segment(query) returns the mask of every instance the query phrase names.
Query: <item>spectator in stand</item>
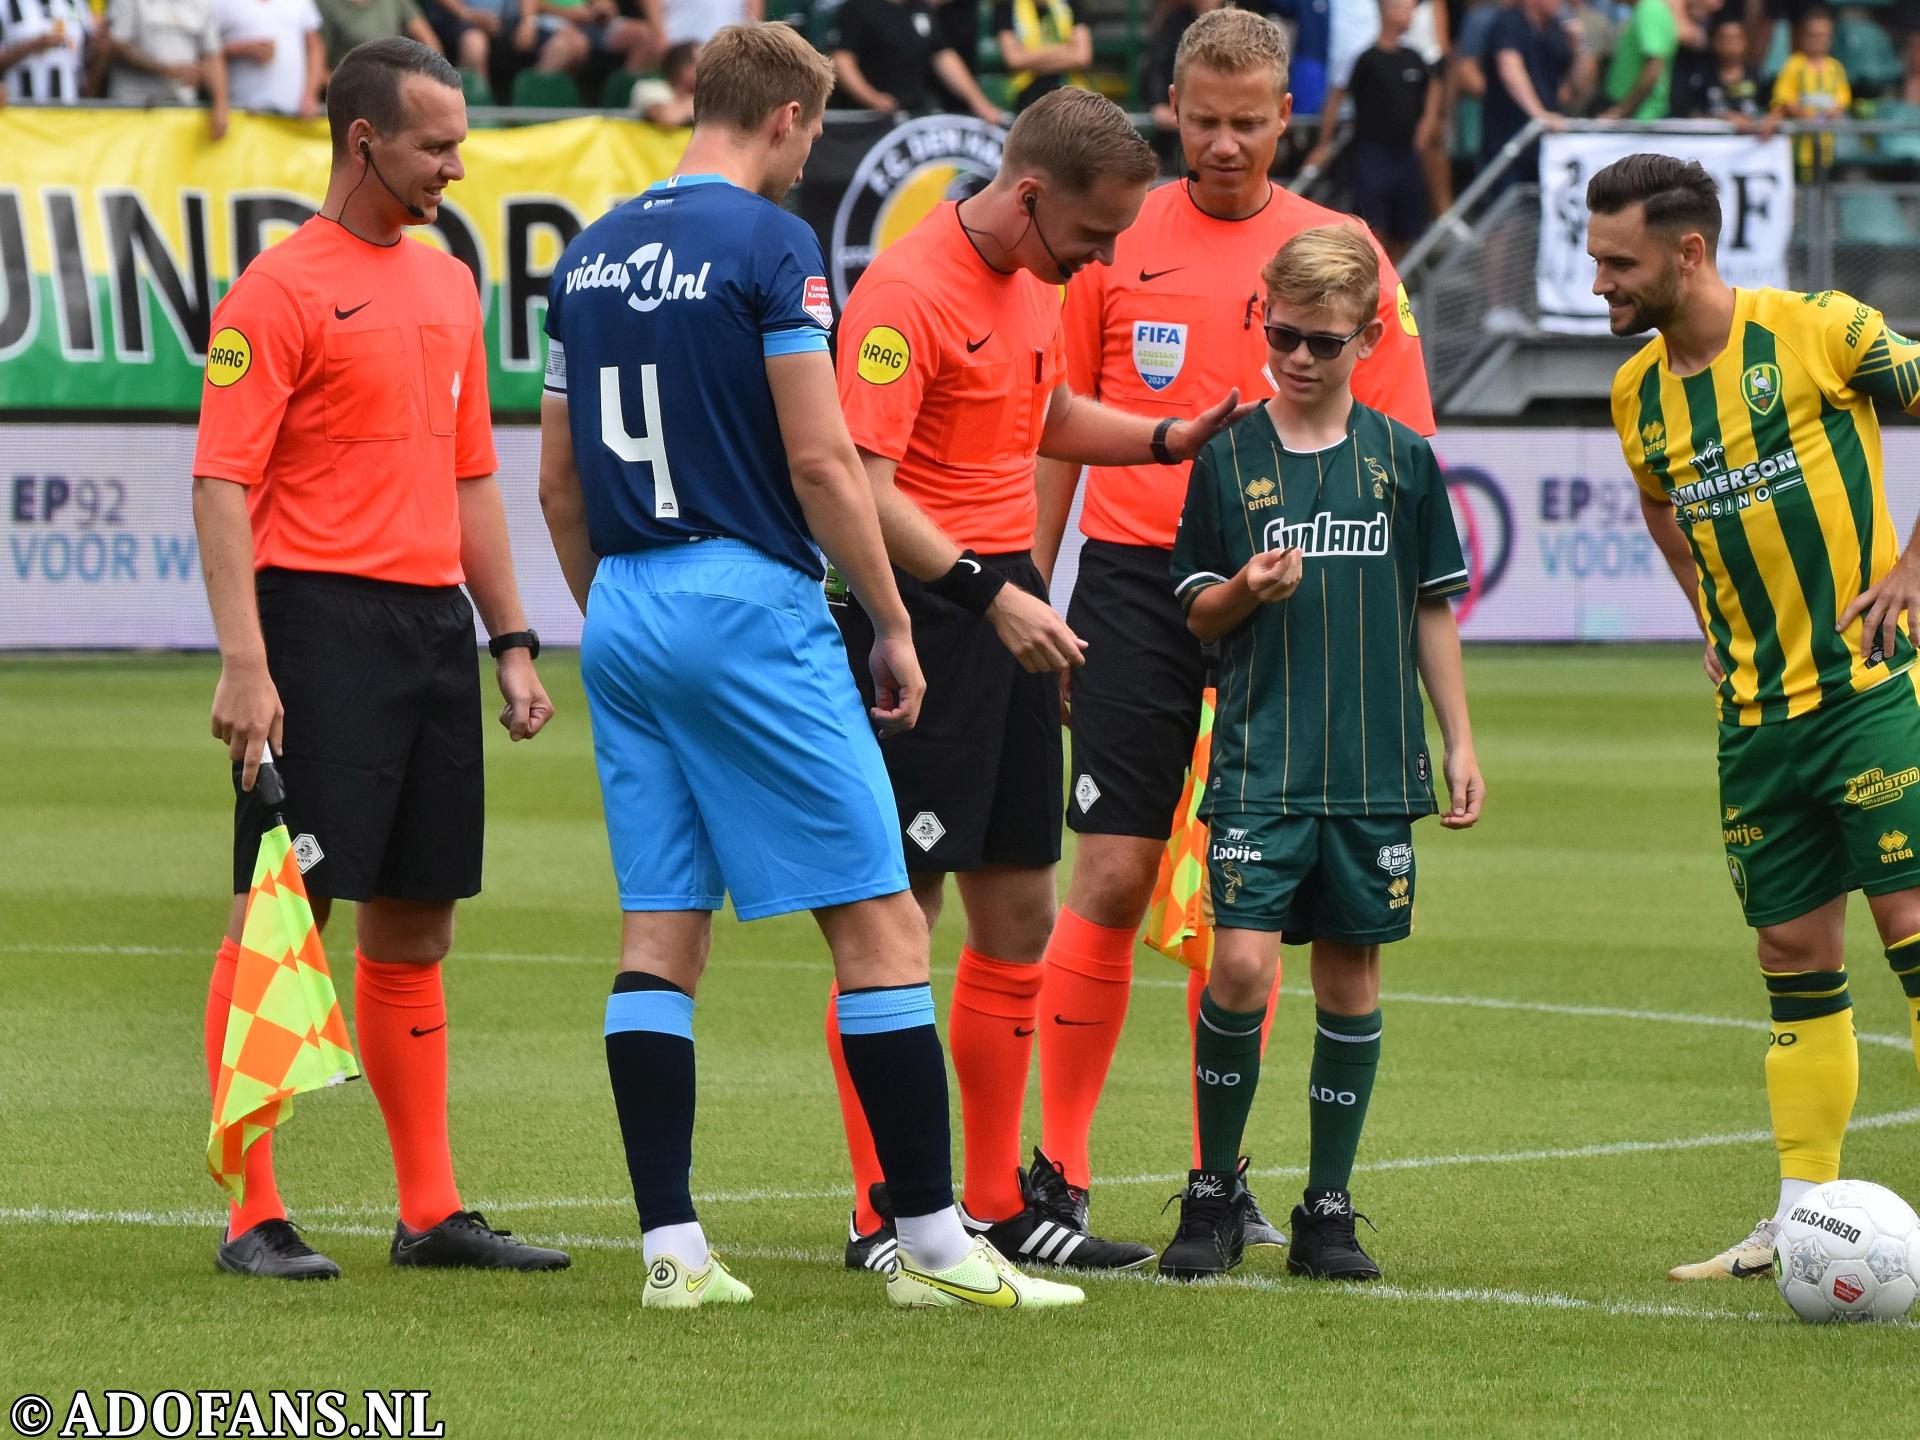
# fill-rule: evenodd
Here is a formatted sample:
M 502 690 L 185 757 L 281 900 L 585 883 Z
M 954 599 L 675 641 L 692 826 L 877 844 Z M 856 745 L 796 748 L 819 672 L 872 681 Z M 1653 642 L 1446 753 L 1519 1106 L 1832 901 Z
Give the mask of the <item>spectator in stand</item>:
M 686 41 L 702 44 L 708 36 L 687 34 L 665 42 L 658 19 L 623 16 L 615 0 L 521 0 L 520 19 L 515 29 L 514 45 L 521 54 L 538 55 L 538 69 L 579 74 L 594 55 L 610 57 L 630 76 L 638 77 L 653 71 L 668 46 Z
M 215 0 L 214 9 L 228 71 L 230 104 L 237 109 L 313 118 L 320 113 L 327 71 L 320 35 L 320 16 L 314 0 Z
M 414 0 L 315 0 L 321 16 L 321 32 L 326 63 L 330 72 L 354 46 L 368 41 L 405 35 L 440 53 L 440 43 Z
M 1682 76 L 1676 71 L 1675 114 L 1683 118 L 1708 118 L 1722 120 L 1741 130 L 1755 130 L 1769 138 L 1778 124 L 1767 108 L 1768 93 L 1759 75 L 1747 64 L 1748 38 L 1743 20 L 1738 15 L 1725 15 L 1712 22 L 1705 69 L 1688 69 L 1684 91 L 1680 87 Z
M 203 89 L 209 101 L 209 136 L 220 141 L 227 131 L 229 101 L 226 68 L 211 0 L 109 0 L 106 15 L 108 62 L 106 93 L 109 99 L 147 105 L 196 105 Z
M 1183 156 L 1175 110 L 1170 102 L 1177 49 L 1186 32 L 1198 15 L 1219 8 L 1222 0 L 1157 0 L 1147 24 L 1143 76 L 1143 90 L 1155 131 L 1151 138 L 1166 168 L 1180 167 Z
M 1818 6 L 1805 12 L 1796 28 L 1795 47 L 1775 81 L 1769 109 L 1777 116 L 1807 120 L 1833 120 L 1845 116 L 1854 102 L 1846 70 L 1831 53 L 1834 30 L 1833 12 Z M 1805 135 L 1797 143 L 1797 161 L 1802 179 L 1808 178 L 1815 165 L 1815 139 Z M 1829 133 L 1818 140 L 1821 165 L 1831 167 L 1834 154 L 1834 137 Z
M 688 127 L 692 124 L 694 90 L 700 46 L 697 42 L 684 42 L 669 49 L 662 62 L 663 77 L 642 79 L 633 87 L 628 106 L 635 117 L 668 128 Z
M 1488 38 L 1487 82 L 1481 154 L 1484 167 L 1534 119 L 1543 120 L 1549 130 L 1561 130 L 1565 114 L 1577 113 L 1592 82 L 1595 65 L 1577 19 L 1562 21 L 1558 0 L 1522 0 L 1496 17 Z M 1537 180 L 1539 148 L 1535 145 L 1504 173 L 1495 190 L 1520 179 Z
M 1330 89 L 1319 140 L 1306 162 L 1318 169 L 1326 165 L 1342 99 L 1352 98 L 1354 119 L 1350 172 L 1356 209 L 1396 263 L 1433 217 L 1423 158 L 1440 127 L 1442 90 L 1420 53 L 1404 43 L 1414 13 L 1414 0 L 1379 0 L 1379 32 L 1374 44 L 1353 60 L 1347 89 Z
M 1001 0 L 996 9 L 995 25 L 1002 59 L 1009 73 L 1008 89 L 1017 113 L 1042 97 L 1067 85 L 1085 86 L 1084 70 L 1092 64 L 1092 38 L 1088 26 L 1077 21 L 1067 0 Z
M 1332 15 L 1333 0 L 1268 0 L 1264 8 L 1283 21 L 1291 22 L 1294 32 L 1289 84 L 1294 114 L 1301 117 L 1317 117 L 1323 113 L 1327 91 L 1329 58 L 1333 24 Z
M 1441 120 L 1422 134 L 1423 148 L 1418 152 L 1428 193 L 1424 202 L 1434 211 L 1451 204 L 1451 180 L 1445 117 L 1450 112 L 1446 92 L 1446 62 L 1449 19 L 1447 0 L 1418 0 L 1412 6 L 1399 44 L 1417 54 L 1430 74 Z M 1345 100 L 1353 95 L 1352 77 L 1356 61 L 1378 43 L 1382 28 L 1382 14 L 1374 0 L 1348 0 L 1335 8 L 1328 77 L 1330 83 L 1322 110 L 1317 149 L 1323 149 L 1332 136 Z
M 643 0 L 645 18 L 652 28 L 657 45 L 669 47 L 688 41 L 704 44 L 724 26 L 764 18 L 764 0 Z
M 495 57 L 494 44 L 504 36 L 511 38 L 520 16 L 520 0 L 420 0 L 424 17 L 438 39 L 443 54 L 455 64 L 461 75 L 463 92 L 477 103 L 493 102 L 492 68 Z
M 0 105 L 8 101 L 72 103 L 94 92 L 102 46 L 95 40 L 93 15 L 85 0 L 12 0 L 0 6 Z
M 1005 123 L 1008 118 L 983 94 L 962 57 L 949 46 L 925 0 L 844 0 L 836 19 L 836 33 L 828 45 L 836 77 L 836 102 L 883 113 L 913 113 L 941 109 L 930 84 L 935 77 L 976 117 L 993 124 Z
M 1669 115 L 1672 74 L 1679 45 L 1679 23 L 1671 0 L 1636 0 L 1626 24 L 1620 29 L 1603 85 L 1609 105 L 1599 112 L 1602 119 L 1660 120 Z

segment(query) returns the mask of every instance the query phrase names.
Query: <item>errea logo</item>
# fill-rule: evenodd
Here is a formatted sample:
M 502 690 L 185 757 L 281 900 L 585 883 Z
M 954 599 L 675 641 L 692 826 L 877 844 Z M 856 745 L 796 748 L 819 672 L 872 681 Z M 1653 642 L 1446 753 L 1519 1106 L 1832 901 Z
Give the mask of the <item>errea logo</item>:
M 1663 423 L 1655 419 L 1642 426 L 1640 433 L 1644 453 L 1649 460 L 1665 453 L 1667 446 L 1667 432 Z
M 1248 484 L 1245 488 L 1248 510 L 1270 507 L 1279 504 L 1276 492 L 1277 487 L 1274 480 L 1263 476 Z
M 1903 831 L 1896 829 L 1882 835 L 1877 842 L 1881 851 L 1881 864 L 1893 864 L 1912 859 L 1914 854 L 1909 838 Z

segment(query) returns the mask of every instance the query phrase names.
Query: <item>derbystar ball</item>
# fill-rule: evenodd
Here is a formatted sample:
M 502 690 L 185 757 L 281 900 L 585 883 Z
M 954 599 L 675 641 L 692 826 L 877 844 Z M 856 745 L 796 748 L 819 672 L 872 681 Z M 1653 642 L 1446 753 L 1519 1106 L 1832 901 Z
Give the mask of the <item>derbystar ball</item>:
M 1906 1314 L 1920 1294 L 1920 1218 L 1902 1198 L 1883 1187 L 1864 1181 L 1840 1180 L 1815 1187 L 1801 1198 L 1781 1225 L 1774 1252 L 1774 1271 L 1779 1292 L 1796 1314 L 1808 1322 L 1898 1320 Z

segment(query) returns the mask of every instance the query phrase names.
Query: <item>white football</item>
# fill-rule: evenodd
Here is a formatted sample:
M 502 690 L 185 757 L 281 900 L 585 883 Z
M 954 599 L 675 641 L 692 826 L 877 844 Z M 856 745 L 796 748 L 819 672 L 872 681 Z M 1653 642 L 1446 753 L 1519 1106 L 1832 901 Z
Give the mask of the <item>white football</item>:
M 1817 1186 L 1800 1199 L 1781 1226 L 1774 1250 L 1774 1272 L 1780 1294 L 1799 1317 L 1807 1322 L 1897 1320 L 1906 1315 L 1920 1293 L 1920 1218 L 1900 1196 L 1881 1186 L 1864 1181 L 1841 1180 Z

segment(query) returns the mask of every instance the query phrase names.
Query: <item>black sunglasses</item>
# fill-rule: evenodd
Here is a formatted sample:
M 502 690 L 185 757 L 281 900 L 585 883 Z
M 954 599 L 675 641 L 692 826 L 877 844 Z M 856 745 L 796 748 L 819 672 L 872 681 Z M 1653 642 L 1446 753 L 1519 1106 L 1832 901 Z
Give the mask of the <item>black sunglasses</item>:
M 1336 336 L 1324 333 L 1307 334 L 1288 326 L 1269 324 L 1263 326 L 1269 345 L 1281 354 L 1290 354 L 1304 342 L 1313 357 L 1324 360 L 1334 359 L 1365 329 L 1370 320 L 1366 320 L 1345 336 Z

